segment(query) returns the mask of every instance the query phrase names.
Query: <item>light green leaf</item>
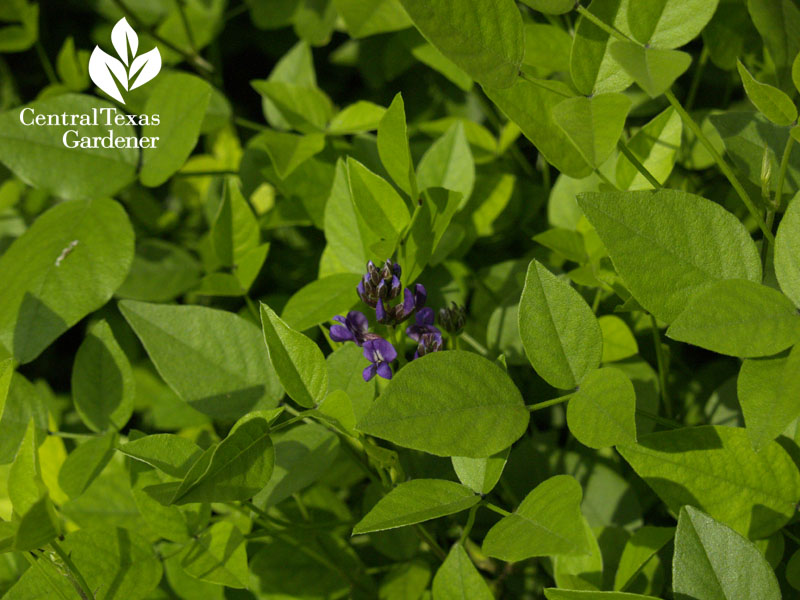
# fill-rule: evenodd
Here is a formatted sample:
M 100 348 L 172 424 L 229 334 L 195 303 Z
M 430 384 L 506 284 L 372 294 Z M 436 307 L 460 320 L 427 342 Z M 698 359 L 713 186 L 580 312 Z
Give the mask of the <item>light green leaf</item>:
M 369 257 L 373 257 L 369 247 L 378 238 L 370 230 L 357 211 L 352 199 L 352 195 L 350 191 L 348 169 L 343 159 L 338 159 L 330 194 L 324 210 L 324 230 L 327 243 L 326 252 L 330 252 L 341 265 L 341 270 L 353 273 L 363 273 Z
M 8 498 L 11 502 L 15 513 L 21 516 L 28 512 L 46 492 L 41 476 L 38 454 L 35 427 L 32 419 L 27 425 L 23 439 L 15 458 L 8 472 Z
M 800 91 L 800 52 L 794 60 L 792 66 L 792 71 L 791 75 L 796 90 Z
M 675 514 L 686 504 L 700 507 L 714 517 L 752 539 L 765 538 L 782 527 L 795 512 L 795 506 L 800 497 L 800 473 L 790 457 L 782 447 L 775 442 L 767 443 L 758 454 L 753 449 L 747 433 L 744 429 L 725 426 L 702 426 L 661 432 L 640 436 L 638 444 L 616 448 L 624 458 Z
M 325 146 L 325 136 L 320 133 L 301 135 L 271 130 L 263 130 L 259 138 L 263 143 L 271 159 L 276 172 L 281 179 L 285 179 L 303 163 L 323 150 Z
M 602 552 L 597 539 L 585 516 L 581 515 L 580 520 L 589 549 L 587 553 L 576 555 L 558 555 L 553 558 L 553 577 L 558 587 L 569 590 L 599 590 L 602 585 L 603 559 Z
M 524 52 L 523 23 L 520 13 L 513 0 L 400 0 L 416 26 L 427 40 L 474 79 L 484 85 L 495 88 L 508 88 L 516 81 Z
M 451 461 L 454 469 L 460 481 L 478 494 L 487 495 L 495 486 L 501 477 L 511 448 L 507 448 L 487 458 L 452 457 Z
M 794 103 L 788 95 L 776 87 L 757 81 L 740 61 L 737 61 L 737 66 L 746 94 L 755 107 L 766 117 L 775 124 L 781 126 L 789 126 L 797 120 L 798 112 Z
M 564 132 L 591 167 L 597 168 L 604 163 L 614 150 L 624 128 L 626 119 L 632 103 L 629 98 L 621 94 L 608 93 L 595 95 L 590 98 L 581 96 L 564 100 L 553 108 L 553 116 L 556 123 Z
M 124 280 L 133 260 L 134 248 L 134 233 L 123 208 L 114 201 L 113 200 L 75 201 L 58 204 L 41 215 L 27 231 L 12 244 L 0 258 L 0 279 L 3 283 L 3 301 L 0 305 L 0 341 L 20 363 L 30 362 L 64 332 L 88 314 L 104 305 Z
M 523 62 L 523 69 L 528 68 L 535 69 L 529 74 L 545 77 L 553 73 L 560 72 L 569 73 L 569 60 L 572 43 L 572 38 L 569 33 L 556 25 L 528 22 L 525 26 L 525 56 Z M 570 2 L 571 8 L 575 5 Z
M 593 370 L 599 365 L 602 354 L 602 335 L 597 320 L 585 300 L 566 282 L 559 279 L 535 259 L 529 265 L 521 298 L 518 325 L 526 355 L 538 374 L 552 386 L 562 389 L 574 389 Z
M 80 496 L 102 472 L 114 455 L 114 449 L 118 439 L 116 432 L 112 432 L 105 435 L 89 439 L 78 446 L 69 454 L 59 470 L 58 479 L 59 486 L 71 499 Z
M 378 105 L 368 101 L 359 101 L 346 107 L 333 118 L 328 127 L 328 133 L 334 135 L 352 135 L 376 130 L 386 113 L 386 109 Z M 391 0 L 395 2 L 398 0 Z
M 360 275 L 348 273 L 341 273 L 315 280 L 302 288 L 289 298 L 283 310 L 281 317 L 288 326 L 298 331 L 304 331 L 331 320 L 333 316 L 346 314 L 358 301 L 356 289 L 360 280 Z
M 402 446 L 441 456 L 462 456 L 477 458 L 490 456 L 508 447 L 525 432 L 529 419 L 529 413 L 523 403 L 521 395 L 505 371 L 486 359 L 472 353 L 459 351 L 428 354 L 410 363 L 398 372 L 364 418 L 358 422 L 358 430 Z M 441 427 L 443 422 L 449 425 L 445 428 Z
M 630 379 L 621 371 L 612 367 L 609 367 L 590 372 L 569 401 L 567 409 L 567 420 L 570 431 L 584 445 L 597 449 L 613 445 L 635 443 L 636 439 L 636 394 Z
M 687 71 L 692 61 L 691 55 L 687 53 L 673 50 L 665 50 L 653 48 L 646 48 L 630 42 L 614 42 L 610 47 L 611 56 L 651 98 L 657 98 L 670 89 L 676 80 Z
M 60 533 L 59 520 L 49 496 L 45 493 L 21 516 L 14 539 L 14 549 L 20 552 L 29 552 L 42 547 L 57 537 Z
M 780 435 L 792 421 L 800 415 L 800 408 L 797 401 L 800 396 L 800 346 L 795 346 L 790 352 L 775 357 L 744 360 L 737 381 L 737 394 L 743 413 L 748 434 L 756 451 Z
M 411 26 L 412 22 L 398 0 L 333 0 L 337 10 L 344 21 L 348 31 L 352 37 L 357 39 L 377 34 L 400 30 Z
M 15 366 L 12 358 L 8 358 L 0 361 L 0 418 L 4 413 L 5 407 Z
M 150 187 L 161 185 L 182 167 L 196 145 L 203 119 L 211 98 L 212 88 L 207 82 L 197 76 L 178 72 L 171 72 L 162 76 L 154 86 L 143 111 L 149 115 L 157 114 L 160 118 L 159 124 L 150 124 L 142 127 L 142 137 L 159 138 L 149 147 L 142 148 L 142 166 L 139 176 L 142 183 Z
M 579 195 L 579 204 L 602 240 L 618 272 L 637 301 L 660 320 L 670 323 L 681 313 L 692 295 L 717 280 L 738 278 L 761 281 L 761 265 L 758 252 L 748 232 L 737 218 L 717 204 L 698 196 L 675 190 L 661 190 L 656 192 L 588 193 Z M 687 243 L 693 239 L 701 243 Z
M 612 591 L 576 590 L 568 590 L 552 588 L 546 588 L 544 591 L 547 600 L 654 600 L 655 597 L 631 593 Z
M 25 182 L 65 199 L 90 200 L 114 195 L 133 181 L 139 158 L 139 151 L 135 148 L 72 148 L 64 145 L 64 137 L 69 130 L 77 132 L 66 137 L 71 146 L 82 138 L 108 138 L 110 128 L 114 138 L 135 138 L 136 132 L 129 124 L 108 126 L 102 116 L 98 117 L 97 125 L 80 125 L 80 119 L 73 125 L 53 126 L 24 125 L 20 120 L 23 112 L 26 124 L 38 115 L 93 115 L 94 109 L 101 115 L 109 111 L 113 120 L 116 109 L 112 104 L 87 95 L 65 94 L 28 104 L 0 114 L 0 161 Z
M 426 521 L 466 510 L 480 501 L 480 497 L 468 487 L 450 481 L 433 479 L 416 479 L 399 484 L 380 500 L 353 528 L 353 535 L 396 528 Z
M 755 545 L 730 528 L 691 506 L 681 508 L 675 540 L 675 551 L 673 561 L 673 588 L 677 597 L 708 598 L 727 600 L 780 600 L 782 596 L 778 582 L 772 569 Z
M 287 127 L 301 132 L 310 134 L 324 132 L 330 119 L 333 115 L 333 105 L 327 95 L 317 88 L 274 80 L 257 80 L 251 82 L 252 87 L 275 107 L 278 113 L 285 121 Z
M 553 119 L 553 108 L 566 98 L 571 98 L 575 95 L 568 86 L 560 82 L 536 80 L 536 82 L 520 80 L 512 88 L 503 90 L 488 89 L 484 90 L 488 96 L 512 122 L 516 124 L 547 161 L 568 176 L 580 179 L 590 174 L 592 169 Z
M 362 377 L 363 363 L 363 350 L 354 344 L 344 344 L 325 358 L 328 365 L 329 381 L 329 392 L 341 390 L 346 392 L 352 403 L 353 410 L 357 421 L 366 414 L 372 404 L 375 394 L 376 381 L 365 382 Z
M 398 92 L 384 115 L 378 127 L 377 138 L 377 147 L 381 161 L 390 177 L 400 189 L 413 199 L 417 198 L 417 185 L 414 167 L 410 152 L 404 104 L 402 95 Z
M 433 600 L 463 600 L 467 598 L 474 600 L 493 600 L 494 596 L 490 590 L 485 580 L 474 566 L 469 556 L 460 543 L 456 543 L 452 547 L 447 556 L 434 577 L 432 587 Z
M 483 542 L 483 552 L 489 556 L 510 562 L 514 562 L 537 556 L 578 555 L 589 553 L 589 547 L 584 530 L 580 507 L 582 494 L 581 487 L 575 479 L 567 475 L 557 475 L 544 481 L 531 491 L 513 513 L 505 517 L 490 529 Z
M 416 34 L 411 40 L 405 38 L 403 41 L 410 47 L 410 51 L 413 57 L 417 59 L 420 63 L 424 64 L 436 71 L 455 85 L 465 92 L 469 92 L 473 86 L 473 80 L 469 75 L 435 47 L 427 42 Z
M 573 0 L 522 0 L 524 4 L 526 4 L 536 10 L 546 14 L 563 14 L 571 11 L 575 8 L 575 4 Z
M 762 38 L 776 69 L 781 86 L 787 89 L 790 84 L 790 71 L 794 60 L 800 50 L 800 9 L 793 0 L 748 0 L 747 5 L 752 21 Z
M 671 527 L 663 527 L 645 526 L 638 529 L 626 543 L 619 560 L 614 582 L 614 589 L 620 591 L 625 589 L 653 556 L 661 550 L 674 537 L 675 529 Z
M 775 272 L 782 291 L 794 302 L 796 306 L 800 307 L 800 198 L 798 194 L 791 202 L 782 219 L 777 234 L 775 242 Z
M 232 313 L 200 306 L 158 305 L 125 300 L 119 303 L 120 310 L 139 338 L 163 379 L 184 401 L 197 410 L 221 419 L 235 419 L 257 408 L 268 408 L 277 405 L 282 393 L 278 379 L 265 354 L 262 337 L 254 324 Z
M 672 49 L 685 45 L 699 35 L 714 15 L 719 0 L 654 0 L 646 3 L 628 2 L 628 24 L 635 39 L 642 44 L 660 48 Z
M 577 22 L 570 60 L 570 71 L 575 88 L 583 95 L 611 92 L 621 92 L 631 85 L 632 79 L 613 57 L 609 48 L 617 39 L 582 15 Z M 600 20 L 625 33 L 628 28 L 628 0 L 593 0 L 587 9 Z
M 719 353 L 748 358 L 768 356 L 782 351 L 800 340 L 800 316 L 792 302 L 782 294 L 774 289 L 751 281 L 741 280 L 725 280 L 715 282 L 691 296 L 684 310 L 672 323 L 666 333 L 670 338 L 695 345 Z
M 59 52 L 56 61 L 56 71 L 60 79 L 71 91 L 78 92 L 85 90 L 90 84 L 88 69 L 89 52 L 85 50 L 76 50 L 73 36 L 66 39 Z
M 235 266 L 245 256 L 259 246 L 260 240 L 260 232 L 258 223 L 247 201 L 244 197 L 236 180 L 232 177 L 228 177 L 225 182 L 222 200 L 219 205 L 211 230 L 211 236 L 216 257 L 226 266 Z
M 202 453 L 200 447 L 189 439 L 175 435 L 174 434 L 151 434 L 118 446 L 118 450 L 128 456 L 148 464 L 173 477 L 183 478 Z
M 309 338 L 288 326 L 272 309 L 261 303 L 261 316 L 264 339 L 267 346 L 267 354 L 283 386 L 291 398 L 300 405 L 309 408 L 321 402 L 328 390 L 328 382 L 327 369 L 324 357 L 318 346 Z
M 119 430 L 123 428 L 130 418 L 133 411 L 135 384 L 131 367 L 127 357 L 115 338 L 112 330 L 107 321 L 101 320 L 92 325 L 76 354 L 72 372 L 72 390 L 75 407 L 85 424 L 94 431 Z
M 190 253 L 180 246 L 158 239 L 147 239 L 137 241 L 136 253 L 128 276 L 115 293 L 117 297 L 143 301 L 164 302 L 171 300 L 184 293 L 199 283 L 200 266 Z
M 220 521 L 212 525 L 188 548 L 181 561 L 181 565 L 189 575 L 198 579 L 232 588 L 248 588 L 249 574 L 244 536 L 234 524 L 226 521 Z
M 604 363 L 622 360 L 638 354 L 638 344 L 633 334 L 627 324 L 620 318 L 614 315 L 604 315 L 598 318 L 598 323 L 602 332 L 603 344 L 602 362 Z
M 445 188 L 460 193 L 464 202 L 470 197 L 475 183 L 475 165 L 462 122 L 456 121 L 444 135 L 433 143 L 420 160 L 417 171 L 418 184 L 420 192 L 435 187 Z
M 662 184 L 668 179 L 674 167 L 677 153 L 681 145 L 682 135 L 682 122 L 680 116 L 671 106 L 641 128 L 627 143 L 627 147 L 639 160 L 658 182 Z M 616 181 L 621 189 L 634 190 L 641 190 L 652 189 L 652 185 L 623 154 L 620 154 L 616 169 Z
M 13 462 L 31 419 L 35 422 L 37 439 L 42 441 L 48 430 L 49 413 L 46 403 L 46 399 L 37 387 L 32 384 L 22 375 L 16 372 L 11 372 L 11 379 L 0 420 L 0 464 L 7 464 Z

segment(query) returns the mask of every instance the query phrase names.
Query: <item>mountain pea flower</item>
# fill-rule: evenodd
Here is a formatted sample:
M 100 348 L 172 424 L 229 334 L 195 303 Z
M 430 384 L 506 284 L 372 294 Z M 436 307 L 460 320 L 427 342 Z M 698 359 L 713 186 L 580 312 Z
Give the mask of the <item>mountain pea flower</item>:
M 442 338 L 441 332 L 434 326 L 435 316 L 433 309 L 429 307 L 425 307 L 418 311 L 415 318 L 415 324 L 410 326 L 406 329 L 406 333 L 410 338 L 419 343 L 422 341 L 422 337 L 429 334 L 434 336 L 441 344 Z
M 418 346 L 412 360 L 414 360 L 420 357 L 433 352 L 437 352 L 441 350 L 443 345 L 441 334 L 437 332 L 438 333 L 426 333 L 422 334 L 419 340 Z
M 402 288 L 400 281 L 401 267 L 397 264 L 387 260 L 381 269 L 377 268 L 371 260 L 367 264 L 367 272 L 362 278 L 357 287 L 357 292 L 360 298 L 368 305 L 375 308 L 380 300 L 390 300 L 395 298 L 399 295 Z
M 341 325 L 333 325 L 330 329 L 330 336 L 333 341 L 340 342 L 352 341 L 361 346 L 369 339 L 370 335 L 368 332 L 369 324 L 366 316 L 359 311 L 350 311 L 346 317 L 336 316 L 332 319 Z
M 440 309 L 438 314 L 439 322 L 442 328 L 451 333 L 458 333 L 464 326 L 466 319 L 466 308 L 453 302 L 452 302 L 450 306 Z
M 397 358 L 397 352 L 391 343 L 379 337 L 364 342 L 363 351 L 364 357 L 368 359 L 371 364 L 366 367 L 363 372 L 363 379 L 368 382 L 377 374 L 381 377 L 388 380 L 392 379 L 392 373 L 390 363 Z

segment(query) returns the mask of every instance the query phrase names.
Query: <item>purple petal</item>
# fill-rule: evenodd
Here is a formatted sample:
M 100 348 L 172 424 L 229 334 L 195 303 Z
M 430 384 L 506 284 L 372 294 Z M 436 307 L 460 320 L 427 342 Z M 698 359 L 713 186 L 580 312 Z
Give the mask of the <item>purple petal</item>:
M 404 292 L 404 296 L 403 307 L 404 315 L 410 315 L 413 310 L 415 306 L 414 301 L 414 296 L 410 290 L 407 287 Z
M 363 282 L 363 278 L 359 283 L 357 287 L 357 292 L 359 296 L 363 299 L 365 295 L 364 280 Z
M 435 314 L 432 308 L 428 307 L 425 307 L 418 310 L 415 319 L 417 325 L 422 326 L 432 326 L 435 321 Z
M 350 311 L 347 316 L 347 324 L 353 333 L 358 332 L 363 333 L 367 331 L 369 327 L 368 319 L 361 311 Z
M 354 341 L 354 336 L 349 330 L 349 329 L 341 325 L 335 325 L 330 328 L 330 336 L 332 340 L 337 342 Z
M 369 382 L 375 376 L 377 372 L 377 368 L 375 364 L 370 364 L 362 371 L 362 376 L 365 382 Z
M 346 320 L 345 317 L 341 316 L 336 316 L 331 320 L 336 321 L 344 325 L 346 324 Z
M 391 362 L 397 358 L 397 352 L 391 343 L 386 340 L 379 338 L 371 342 L 374 351 L 380 354 L 384 361 Z
M 381 377 L 388 380 L 392 379 L 392 371 L 388 362 L 381 362 L 377 364 L 377 374 Z
M 363 356 L 368 360 L 373 363 L 377 361 L 375 354 L 375 343 L 379 340 L 377 339 L 366 341 L 363 346 Z
M 384 322 L 386 318 L 386 311 L 382 299 L 379 299 L 376 308 L 376 317 L 379 322 Z
M 392 272 L 395 276 L 399 278 L 400 277 L 402 273 L 402 269 L 400 265 L 398 263 L 394 263 L 392 266 Z
M 417 325 L 412 325 L 406 328 L 406 335 L 416 342 L 419 342 L 421 336 L 424 332 L 423 328 Z
M 414 300 L 415 306 L 418 310 L 424 305 L 427 299 L 427 292 L 425 288 L 422 284 L 415 284 L 414 289 Z

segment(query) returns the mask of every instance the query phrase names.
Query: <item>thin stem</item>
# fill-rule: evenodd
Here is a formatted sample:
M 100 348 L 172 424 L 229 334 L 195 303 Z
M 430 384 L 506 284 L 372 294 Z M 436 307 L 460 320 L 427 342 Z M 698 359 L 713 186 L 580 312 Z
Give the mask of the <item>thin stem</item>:
M 442 561 L 446 559 L 447 554 L 423 525 L 418 524 L 413 527 L 422 540 L 426 542 L 431 549 Z
M 666 359 L 664 355 L 660 332 L 655 317 L 650 314 L 651 328 L 655 348 L 659 378 L 659 388 L 662 405 L 668 417 L 672 417 L 672 409 L 668 394 L 667 385 L 667 372 Z
M 779 212 L 781 210 L 783 190 L 789 163 L 794 143 L 794 137 L 790 134 L 785 147 L 780 166 L 776 193 L 774 202 L 775 212 Z
M 246 293 L 243 297 L 248 308 L 255 320 L 257 324 L 261 322 L 261 319 L 258 310 L 252 301 Z
M 276 426 L 271 429 L 271 433 L 279 431 L 299 421 L 301 421 L 312 416 L 317 412 L 312 409 L 310 410 L 302 411 L 297 415 L 287 420 L 280 423 Z
M 197 50 L 192 30 L 187 16 L 185 10 L 185 0 L 175 0 L 187 38 L 187 40 L 193 53 L 197 55 Z
M 206 171 L 182 171 L 175 173 L 175 177 L 183 178 L 196 177 L 215 176 L 238 175 L 238 171 L 232 170 L 210 170 Z
M 32 567 L 37 569 L 53 590 L 59 595 L 62 600 L 70 600 L 64 593 L 61 586 L 56 584 L 49 573 L 42 567 L 41 558 L 32 551 L 21 553 Z M 70 578 L 70 580 L 77 592 L 80 596 L 82 593 L 76 582 Z
M 604 174 L 599 169 L 595 169 L 595 172 L 599 179 L 604 183 L 616 190 L 619 190 L 618 186 L 614 183 Z
M 93 434 L 89 433 L 84 434 L 82 433 L 78 433 L 55 431 L 48 431 L 48 435 L 70 439 L 86 439 L 90 438 L 101 437 L 97 434 Z
M 43 46 L 38 39 L 35 43 L 35 49 L 47 77 L 51 84 L 57 84 L 58 80 L 52 64 L 45 51 Z
M 476 512 L 480 505 L 480 502 L 471 507 L 470 512 L 469 510 L 467 521 L 460 537 L 459 543 L 464 544 L 468 537 L 471 531 L 474 524 Z
M 627 146 L 622 140 L 619 140 L 617 146 L 619 150 L 645 179 L 656 189 L 661 189 L 663 186 L 652 174 Z
M 538 87 L 567 98 L 573 97 L 571 94 L 561 91 L 553 87 L 542 84 L 541 82 L 535 79 L 530 77 L 522 71 L 520 71 L 519 76 L 526 81 Z
M 791 533 L 788 529 L 785 528 L 781 530 L 781 531 L 784 535 L 799 545 L 800 545 L 800 538 L 798 538 L 795 534 Z
M 94 595 L 86 581 L 74 563 L 69 556 L 58 543 L 55 539 L 50 542 L 51 547 L 66 566 L 74 579 L 76 590 L 83 600 L 94 600 Z
M 679 429 L 683 427 L 683 425 L 671 419 L 664 418 L 658 415 L 645 410 L 637 408 L 636 410 L 636 414 L 652 420 L 657 423 L 663 426 L 674 429 Z
M 595 294 L 592 305 L 592 310 L 594 314 L 597 314 L 599 307 L 601 299 L 602 291 L 603 291 L 601 287 L 598 287 Z
M 710 54 L 708 47 L 704 45 L 696 68 L 693 77 L 692 83 L 686 99 L 686 109 L 691 110 L 694 104 L 705 67 L 708 61 Z
M 564 396 L 534 404 L 530 405 L 527 405 L 527 407 L 530 412 L 534 412 L 540 410 L 556 405 L 569 401 L 573 394 L 569 394 Z
M 767 240 L 774 243 L 774 237 L 757 208 L 732 169 L 718 152 L 699 126 L 676 98 L 672 92 L 668 90 L 664 95 L 681 117 L 684 123 L 704 146 L 717 164 L 751 214 L 755 219 Z
M 610 35 L 621 41 L 633 41 L 616 29 L 604 22 L 584 7 L 578 4 L 576 11 L 583 16 Z
M 489 356 L 489 350 L 469 335 L 466 331 L 461 331 L 460 336 L 464 341 L 475 349 L 479 353 L 484 356 Z
M 247 4 L 243 3 L 237 7 L 230 10 L 224 14 L 224 20 L 227 21 L 232 19 L 241 14 L 247 12 L 248 8 Z
M 241 127 L 260 132 L 269 129 L 264 125 L 260 124 L 250 120 L 239 117 L 234 117 L 233 122 Z
M 508 516 L 512 514 L 504 509 L 488 501 L 484 501 L 483 504 L 485 507 L 503 516 Z

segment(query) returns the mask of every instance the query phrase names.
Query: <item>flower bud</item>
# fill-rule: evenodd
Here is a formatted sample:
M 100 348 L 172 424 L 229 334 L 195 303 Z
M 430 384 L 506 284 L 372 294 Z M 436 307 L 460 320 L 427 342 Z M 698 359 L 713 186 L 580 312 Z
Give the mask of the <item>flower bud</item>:
M 440 309 L 438 315 L 440 324 L 442 328 L 451 333 L 457 333 L 464 327 L 466 320 L 466 308 L 453 302 L 452 302 L 450 306 L 445 308 Z

